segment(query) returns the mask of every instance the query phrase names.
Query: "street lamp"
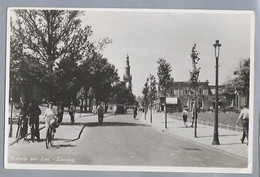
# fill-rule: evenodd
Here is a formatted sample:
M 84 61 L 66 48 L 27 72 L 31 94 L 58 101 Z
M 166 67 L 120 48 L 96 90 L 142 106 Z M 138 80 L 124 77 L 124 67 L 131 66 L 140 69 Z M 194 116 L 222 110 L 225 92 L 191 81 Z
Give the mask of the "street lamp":
M 215 111 L 214 128 L 214 132 L 212 145 L 220 145 L 218 133 L 218 70 L 219 64 L 218 66 L 219 55 L 221 44 L 219 43 L 219 39 L 218 41 L 217 39 L 215 44 L 213 44 L 215 52 L 216 64 L 216 71 L 215 88 Z

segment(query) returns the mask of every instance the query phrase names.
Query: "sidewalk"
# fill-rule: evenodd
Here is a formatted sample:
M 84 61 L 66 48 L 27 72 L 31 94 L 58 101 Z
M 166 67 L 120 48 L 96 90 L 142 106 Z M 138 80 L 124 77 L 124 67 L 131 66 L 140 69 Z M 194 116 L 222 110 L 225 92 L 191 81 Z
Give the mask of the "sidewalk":
M 183 121 L 178 120 L 167 117 L 167 129 L 165 129 L 165 113 L 154 113 L 153 111 L 152 118 L 152 123 L 150 123 L 150 111 L 148 111 L 146 117 L 146 121 L 144 118 L 144 113 L 138 113 L 137 119 L 142 122 L 150 125 L 160 131 L 167 133 L 167 132 L 177 136 L 183 139 L 197 143 L 206 147 L 224 152 L 234 155 L 238 156 L 246 160 L 248 156 L 248 147 L 245 142 L 243 145 L 240 141 L 241 135 L 242 137 L 242 132 L 240 132 L 224 129 L 218 128 L 220 145 L 212 145 L 213 137 L 213 133 L 214 129 L 213 126 L 210 126 L 198 124 L 197 129 L 197 138 L 194 137 L 194 128 L 184 126 Z M 191 122 L 187 122 L 187 125 L 190 126 Z

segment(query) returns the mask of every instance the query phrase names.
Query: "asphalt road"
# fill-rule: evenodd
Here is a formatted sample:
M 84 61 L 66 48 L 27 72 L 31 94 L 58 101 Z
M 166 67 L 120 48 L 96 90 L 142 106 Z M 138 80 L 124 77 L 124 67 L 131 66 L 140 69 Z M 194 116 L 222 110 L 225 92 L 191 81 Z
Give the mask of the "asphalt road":
M 22 140 L 9 146 L 8 159 L 9 163 L 50 164 L 105 165 L 149 166 L 181 166 L 204 167 L 236 167 L 241 168 L 247 166 L 247 161 L 225 153 L 181 139 L 168 132 L 162 132 L 148 125 L 140 123 L 140 121 L 133 119 L 131 114 L 125 115 L 109 116 L 104 119 L 103 127 L 97 123 L 97 118 L 93 116 L 79 118 L 74 125 L 66 124 L 60 126 L 57 130 L 55 137 L 54 147 L 50 149 L 45 149 L 45 142 L 30 142 Z M 41 130 L 41 131 L 41 138 L 44 139 L 46 129 Z M 10 144 L 13 139 L 9 139 Z

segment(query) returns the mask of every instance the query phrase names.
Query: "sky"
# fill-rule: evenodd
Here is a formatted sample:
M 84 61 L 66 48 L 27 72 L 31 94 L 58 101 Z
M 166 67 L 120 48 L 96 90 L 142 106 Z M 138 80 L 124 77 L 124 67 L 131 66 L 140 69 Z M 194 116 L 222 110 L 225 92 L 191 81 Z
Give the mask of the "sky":
M 134 10 L 124 11 L 105 10 L 101 11 L 86 11 L 83 22 L 92 26 L 93 34 L 90 40 L 97 41 L 105 37 L 109 37 L 113 41 L 103 50 L 103 56 L 116 66 L 121 80 L 125 71 L 127 53 L 129 55 L 133 86 L 133 93 L 140 97 L 146 79 L 150 74 L 157 75 L 157 62 L 159 58 L 163 58 L 172 65 L 172 70 L 171 74 L 175 81 L 189 81 L 189 72 L 192 68 L 190 55 L 193 44 L 196 43 L 198 52 L 201 59 L 198 64 L 201 68 L 199 79 L 201 81 L 209 81 L 212 86 L 215 82 L 215 58 L 213 45 L 217 39 L 222 45 L 220 50 L 219 63 L 219 84 L 224 83 L 229 77 L 233 75 L 233 71 L 238 67 L 241 59 L 250 58 L 250 34 L 251 30 L 250 15 L 247 13 L 238 12 L 232 13 L 202 11 L 198 13 L 194 11 L 182 11 L 162 10 L 158 11 L 144 10 Z
M 215 58 L 213 45 L 217 39 L 222 45 L 220 50 L 219 65 L 219 83 L 221 84 L 227 80 L 228 76 L 232 76 L 233 72 L 239 65 L 241 59 L 250 58 L 250 34 L 251 30 L 250 15 L 251 14 L 237 11 L 232 13 L 212 11 L 187 11 L 161 10 L 137 10 L 93 9 L 86 9 L 85 15 L 82 19 L 83 25 L 91 25 L 94 34 L 89 38 L 92 41 L 98 41 L 106 37 L 110 38 L 113 41 L 103 51 L 103 56 L 118 69 L 118 73 L 122 81 L 125 72 L 126 60 L 126 56 L 129 55 L 132 76 L 133 92 L 136 96 L 141 96 L 143 87 L 147 77 L 151 74 L 157 76 L 157 62 L 159 58 L 163 58 L 172 65 L 172 70 L 171 74 L 175 81 L 189 81 L 189 72 L 192 68 L 190 55 L 193 44 L 196 43 L 198 52 L 201 59 L 198 65 L 201 69 L 199 80 L 204 81 L 208 80 L 212 86 L 215 82 Z

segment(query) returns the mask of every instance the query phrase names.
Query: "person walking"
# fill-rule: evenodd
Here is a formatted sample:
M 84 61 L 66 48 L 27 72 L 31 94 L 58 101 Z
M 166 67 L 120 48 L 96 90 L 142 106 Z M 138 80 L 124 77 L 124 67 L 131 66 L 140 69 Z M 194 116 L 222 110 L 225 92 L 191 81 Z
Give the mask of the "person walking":
M 183 122 L 185 127 L 187 127 L 187 123 L 186 125 L 187 121 L 187 118 L 189 113 L 188 113 L 187 109 L 184 109 L 182 113 L 183 117 Z
M 69 107 L 69 114 L 71 118 L 71 123 L 73 124 L 75 120 L 74 121 L 75 116 L 76 108 L 73 103 L 72 101 L 71 104 Z
M 242 138 L 240 139 L 242 144 L 243 142 L 244 144 L 244 139 L 247 138 L 247 146 L 248 144 L 248 139 L 249 123 L 249 111 L 247 106 L 246 105 L 242 105 L 241 107 L 241 111 L 238 117 L 237 121 L 237 125 L 239 125 L 241 122 L 243 131 Z
M 117 106 L 115 104 L 113 107 L 113 113 L 115 117 L 117 113 Z
M 98 105 L 97 109 L 98 117 L 98 121 L 102 127 L 102 125 L 104 114 L 104 109 L 101 103 L 100 105 Z
M 137 113 L 137 107 L 138 106 L 134 105 L 133 112 L 134 114 L 133 115 L 134 119 L 136 119 Z
M 34 141 L 34 136 L 36 136 L 38 142 L 40 142 L 40 138 L 39 125 L 39 117 L 41 114 L 41 110 L 38 105 L 37 105 L 35 100 L 32 100 L 30 104 L 29 103 L 28 114 L 30 118 L 29 120 L 29 124 L 31 127 L 31 141 Z
M 63 101 L 60 101 L 57 107 L 57 112 L 58 122 L 60 125 L 63 119 L 64 110 L 64 106 L 62 102 Z

